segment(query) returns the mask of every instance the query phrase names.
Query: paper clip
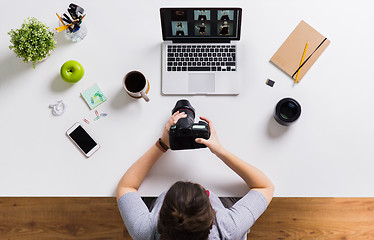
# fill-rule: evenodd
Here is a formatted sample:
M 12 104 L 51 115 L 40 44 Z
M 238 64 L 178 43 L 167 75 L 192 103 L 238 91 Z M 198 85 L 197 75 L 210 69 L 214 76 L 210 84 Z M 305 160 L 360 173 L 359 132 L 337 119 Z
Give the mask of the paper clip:
M 88 124 L 90 124 L 90 122 L 86 119 L 85 118 L 82 120 Z

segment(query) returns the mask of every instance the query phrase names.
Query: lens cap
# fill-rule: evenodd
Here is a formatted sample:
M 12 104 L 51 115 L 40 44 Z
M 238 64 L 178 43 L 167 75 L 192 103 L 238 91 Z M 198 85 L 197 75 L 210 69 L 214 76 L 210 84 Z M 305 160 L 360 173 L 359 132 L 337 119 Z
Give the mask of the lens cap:
M 276 106 L 275 110 L 274 115 L 275 120 L 280 124 L 285 126 L 289 126 L 299 118 L 301 114 L 301 107 L 299 103 L 295 100 L 291 98 L 285 98 L 281 100 L 280 100 Z

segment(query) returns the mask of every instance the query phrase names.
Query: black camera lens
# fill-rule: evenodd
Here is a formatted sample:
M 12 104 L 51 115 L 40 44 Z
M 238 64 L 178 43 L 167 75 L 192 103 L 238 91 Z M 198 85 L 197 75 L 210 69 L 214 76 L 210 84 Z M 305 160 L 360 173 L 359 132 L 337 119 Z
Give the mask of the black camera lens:
M 295 100 L 291 98 L 285 98 L 281 100 L 280 100 L 276 106 L 274 116 L 275 120 L 280 124 L 285 126 L 289 126 L 299 118 L 301 114 L 301 107 L 299 103 Z
M 187 116 L 188 117 L 184 118 L 179 119 L 177 123 L 180 129 L 189 129 L 191 128 L 193 123 L 194 123 L 195 114 L 195 110 L 192 106 L 188 100 L 183 99 L 178 101 L 177 102 L 175 106 L 172 111 L 172 115 L 173 114 L 178 111 L 181 113 L 182 112 L 184 112 Z
M 176 111 L 183 112 L 187 110 L 187 111 L 192 113 L 194 119 L 195 117 L 195 110 L 192 106 L 188 100 L 182 99 L 183 100 L 178 100 L 175 106 L 172 110 L 172 114 L 174 114 Z

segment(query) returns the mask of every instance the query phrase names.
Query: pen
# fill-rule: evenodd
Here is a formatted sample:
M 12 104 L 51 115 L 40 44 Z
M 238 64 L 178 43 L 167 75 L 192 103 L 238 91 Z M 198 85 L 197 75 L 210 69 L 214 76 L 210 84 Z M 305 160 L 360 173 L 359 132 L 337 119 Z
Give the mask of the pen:
M 66 18 L 63 18 L 63 20 L 69 23 L 72 23 L 72 21 L 68 16 L 68 15 L 64 13 L 63 16 Z
M 294 83 L 298 83 L 298 79 L 301 68 L 300 67 L 303 63 L 305 56 L 309 43 L 308 41 L 305 46 L 305 47 L 302 57 L 299 67 L 299 69 L 296 76 L 295 81 Z

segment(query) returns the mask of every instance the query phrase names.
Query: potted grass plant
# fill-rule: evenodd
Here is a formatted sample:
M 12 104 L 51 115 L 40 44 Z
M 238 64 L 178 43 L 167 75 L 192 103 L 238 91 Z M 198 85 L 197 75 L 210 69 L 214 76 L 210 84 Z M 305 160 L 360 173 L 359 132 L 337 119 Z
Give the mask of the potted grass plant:
M 49 56 L 51 51 L 56 48 L 56 42 L 54 39 L 54 33 L 50 31 L 48 26 L 34 18 L 27 18 L 19 29 L 11 29 L 8 33 L 11 37 L 10 41 L 12 45 L 9 46 L 10 49 L 14 51 L 17 57 L 23 58 L 23 62 L 33 62 L 33 68 L 35 68 L 37 62 L 44 60 L 48 56 Z

